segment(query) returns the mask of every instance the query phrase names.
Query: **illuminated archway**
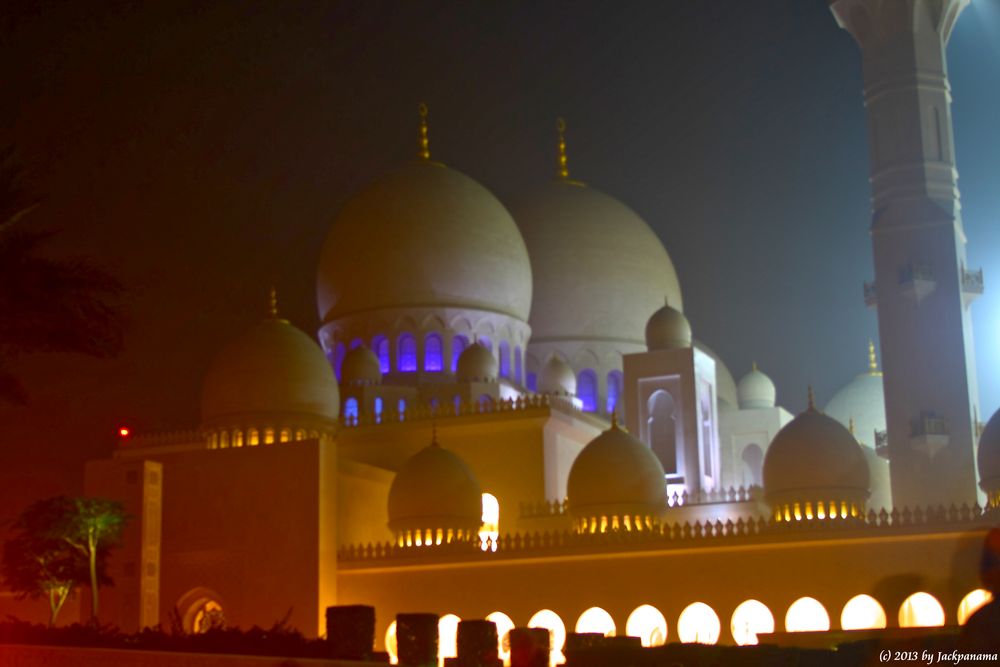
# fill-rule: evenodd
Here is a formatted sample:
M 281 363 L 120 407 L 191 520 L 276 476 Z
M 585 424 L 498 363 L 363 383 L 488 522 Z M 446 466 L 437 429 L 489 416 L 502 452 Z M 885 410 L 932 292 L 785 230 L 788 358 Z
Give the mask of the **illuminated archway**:
M 792 632 L 829 631 L 830 627 L 829 616 L 824 606 L 816 599 L 809 597 L 802 597 L 794 602 L 787 611 L 785 617 L 785 631 Z
M 843 630 L 882 629 L 887 627 L 887 619 L 884 610 L 878 601 L 866 594 L 860 594 L 850 599 L 845 605 L 841 614 L 840 624 Z
M 701 602 L 694 602 L 685 608 L 678 619 L 677 630 L 680 641 L 684 643 L 716 644 L 721 632 L 721 624 L 717 614 L 709 605 Z
M 967 594 L 959 604 L 957 614 L 958 624 L 963 625 L 967 622 L 968 618 L 984 605 L 992 601 L 993 597 L 991 593 L 984 589 L 976 589 Z
M 458 624 L 461 620 L 457 615 L 451 614 L 446 614 L 439 619 L 438 626 L 438 635 L 439 639 L 438 650 L 439 665 L 443 667 L 446 658 L 452 658 L 457 656 L 457 632 Z
M 665 644 L 668 634 L 666 619 L 660 611 L 652 605 L 645 604 L 636 608 L 629 616 L 626 622 L 626 635 L 639 637 L 643 647 L 653 647 Z
M 385 650 L 389 656 L 390 664 L 398 664 L 398 653 L 396 631 L 396 622 L 395 620 L 390 623 L 386 631 L 384 640 Z
M 496 611 L 486 616 L 486 620 L 491 621 L 496 625 L 498 641 L 498 656 L 505 664 L 509 664 L 510 658 L 510 632 L 515 626 L 511 618 L 501 611 Z
M 898 618 L 900 627 L 936 627 L 945 625 L 945 616 L 943 608 L 937 599 L 931 594 L 924 592 L 917 592 L 908 597 L 900 607 Z
M 775 625 L 773 615 L 767 606 L 757 600 L 749 599 L 737 606 L 731 618 L 730 630 L 735 642 L 741 646 L 758 644 L 757 633 L 773 633 Z
M 580 633 L 597 633 L 607 636 L 614 636 L 616 632 L 616 626 L 614 621 L 610 614 L 602 608 L 594 606 L 584 611 L 578 619 L 575 626 L 575 632 Z
M 202 634 L 213 628 L 220 628 L 225 627 L 226 621 L 224 612 L 225 606 L 220 596 L 209 588 L 199 587 L 191 590 L 179 598 L 175 608 L 180 612 L 182 626 L 188 634 Z
M 482 525 L 479 532 L 482 550 L 486 550 L 497 551 L 497 541 L 499 534 L 499 516 L 500 512 L 499 503 L 496 497 L 489 493 L 482 493 Z
M 543 609 L 532 616 L 528 623 L 528 628 L 543 628 L 548 630 L 550 635 L 550 665 L 556 665 L 564 660 L 562 649 L 565 642 L 566 634 L 565 626 L 561 618 L 554 612 L 547 609 Z

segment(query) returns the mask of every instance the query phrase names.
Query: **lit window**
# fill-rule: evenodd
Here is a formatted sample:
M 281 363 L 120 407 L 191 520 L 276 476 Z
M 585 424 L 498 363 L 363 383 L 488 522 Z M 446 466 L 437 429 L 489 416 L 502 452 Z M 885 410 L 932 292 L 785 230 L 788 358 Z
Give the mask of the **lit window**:
M 255 428 L 250 428 L 248 431 L 248 444 L 251 446 L 256 446 L 260 444 L 259 431 Z
M 376 397 L 374 400 L 374 410 L 377 422 L 381 420 L 383 409 L 383 401 L 381 397 Z
M 616 632 L 616 627 L 613 619 L 607 611 L 599 607 L 591 607 L 581 614 L 575 626 L 575 632 L 580 633 L 597 633 L 607 636 L 614 636 Z
M 223 431 L 220 435 L 220 448 L 228 448 L 229 444 L 229 432 Z
M 301 429 L 297 429 L 295 433 L 295 439 L 296 441 L 300 441 L 306 439 L 306 434 L 305 430 Z
M 440 336 L 432 333 L 426 336 L 425 340 L 424 359 L 424 370 L 431 372 L 439 372 L 443 370 L 442 353 L 442 342 Z
M 438 651 L 439 665 L 444 665 L 445 658 L 453 658 L 457 656 L 457 634 L 458 624 L 461 619 L 457 616 L 453 614 L 447 614 L 439 619 L 438 626 L 439 644 Z
M 548 609 L 544 609 L 533 615 L 527 624 L 529 628 L 544 628 L 548 630 L 550 635 L 550 665 L 555 665 L 562 662 L 564 658 L 562 651 L 566 636 L 565 626 L 558 614 Z
M 358 403 L 357 398 L 351 397 L 346 399 L 344 407 L 344 417 L 352 420 L 358 418 Z
M 526 378 L 526 385 L 529 390 L 533 392 L 537 391 L 537 374 L 532 372 L 528 372 Z
M 691 604 L 683 610 L 678 620 L 677 630 L 680 641 L 686 643 L 714 644 L 718 641 L 721 630 L 720 621 L 715 611 L 707 604 L 700 602 L 696 602 Z
M 275 437 L 275 433 L 273 428 L 266 428 L 264 432 L 264 444 L 273 444 Z
M 456 415 L 460 414 L 461 410 L 462 399 L 459 395 L 455 395 L 453 399 L 454 409 Z
M 509 663 L 510 657 L 510 632 L 515 626 L 513 622 L 508 615 L 500 611 L 496 611 L 486 616 L 485 620 L 492 621 L 496 626 L 498 641 L 498 656 L 505 664 Z
M 212 629 L 220 629 L 225 627 L 226 622 L 222 606 L 216 600 L 207 600 L 194 612 L 191 630 L 192 634 L 203 634 Z
M 244 435 L 242 431 L 238 430 L 233 432 L 233 442 L 232 440 L 233 447 L 243 447 L 244 443 Z
M 993 597 L 991 593 L 984 589 L 977 589 L 972 591 L 963 598 L 958 607 L 957 617 L 959 625 L 964 625 L 971 616 L 982 606 L 992 601 Z
M 283 428 L 280 432 L 280 442 L 285 443 L 290 441 L 291 437 L 291 433 L 289 429 Z
M 457 369 L 458 360 L 462 353 L 468 346 L 468 340 L 465 336 L 459 335 L 455 335 L 452 341 L 452 362 L 451 371 L 455 372 Z
M 608 373 L 607 378 L 607 388 L 606 411 L 609 414 L 614 413 L 616 409 L 621 392 L 622 382 L 622 371 L 614 370 Z
M 577 398 L 579 398 L 582 404 L 582 410 L 588 412 L 593 412 L 597 410 L 597 381 L 596 374 L 591 369 L 585 369 L 579 373 L 577 381 Z
M 396 631 L 396 622 L 395 620 L 390 623 L 385 634 L 384 645 L 385 643 L 385 650 L 389 656 L 390 664 L 398 664 L 398 653 Z
M 397 413 L 401 421 L 405 415 L 406 409 L 406 399 L 400 398 L 397 403 Z
M 945 622 L 945 616 L 943 608 L 934 596 L 925 592 L 917 592 L 907 598 L 900 607 L 898 618 L 900 627 L 934 627 L 943 626 Z
M 501 377 L 508 378 L 510 377 L 510 351 L 509 344 L 505 341 L 501 341 L 499 345 L 499 373 Z
M 887 620 L 884 610 L 877 600 L 867 594 L 860 594 L 850 599 L 844 607 L 842 611 L 840 623 L 843 630 L 882 629 L 887 627 Z
M 496 552 L 497 546 L 497 541 L 499 534 L 499 516 L 500 510 L 498 501 L 496 497 L 489 493 L 482 493 L 482 526 L 479 532 L 479 536 L 481 540 L 481 546 L 484 551 L 488 549 Z
M 385 336 L 378 336 L 373 339 L 372 349 L 379 360 L 380 369 L 383 374 L 391 372 L 390 364 L 389 341 Z
M 515 347 L 514 352 L 514 379 L 516 384 L 520 385 L 523 380 L 522 353 L 520 347 Z
M 348 348 L 352 350 L 359 347 L 363 345 L 364 343 L 363 339 L 359 338 L 354 338 L 351 342 Z
M 333 365 L 337 379 L 340 380 L 341 376 L 341 369 L 343 360 L 346 354 L 346 348 L 344 344 L 339 341 L 335 346 L 333 358 Z
M 399 338 L 398 345 L 398 367 L 400 372 L 415 372 L 417 368 L 416 342 L 413 336 L 409 334 L 404 334 Z
M 209 448 L 214 449 L 218 447 L 218 436 L 216 433 L 212 433 L 209 437 Z
M 795 601 L 788 609 L 785 616 L 785 628 L 787 632 L 829 631 L 830 627 L 829 617 L 823 605 L 816 599 L 809 597 L 804 597 Z
M 751 599 L 743 602 L 735 610 L 731 619 L 731 632 L 736 644 L 741 646 L 758 644 L 758 633 L 772 633 L 774 629 L 774 618 L 767 606 L 756 600 Z
M 662 613 L 656 607 L 646 604 L 638 607 L 630 614 L 626 622 L 626 635 L 640 638 L 643 647 L 653 647 L 665 644 L 667 637 L 667 623 Z

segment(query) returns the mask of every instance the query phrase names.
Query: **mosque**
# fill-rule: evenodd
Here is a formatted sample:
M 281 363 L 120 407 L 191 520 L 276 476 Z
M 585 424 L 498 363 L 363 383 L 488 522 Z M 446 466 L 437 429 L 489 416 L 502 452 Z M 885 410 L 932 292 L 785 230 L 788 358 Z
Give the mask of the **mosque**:
M 557 178 L 517 201 L 501 202 L 488 189 L 431 154 L 426 108 L 421 108 L 417 157 L 392 169 L 350 200 L 331 224 L 318 267 L 317 300 L 321 323 L 317 339 L 282 318 L 274 293 L 262 319 L 219 351 L 203 383 L 201 424 L 191 431 L 123 437 L 113 457 L 86 465 L 86 492 L 122 499 L 134 520 L 110 567 L 117 586 L 102 594 L 103 618 L 131 631 L 175 618 L 193 633 L 220 623 L 268 626 L 281 617 L 308 634 L 323 633 L 323 610 L 334 603 L 374 605 L 379 647 L 394 655 L 395 614 L 419 610 L 440 613 L 441 656 L 453 655 L 455 626 L 460 618 L 490 618 L 503 634 L 515 625 L 549 628 L 556 662 L 567 631 L 637 635 L 646 646 L 672 641 L 746 644 L 794 633 L 958 624 L 989 597 L 975 579 L 979 547 L 1000 506 L 1000 416 L 981 429 L 972 359 L 970 301 L 982 288 L 982 274 L 965 268 L 944 53 L 950 29 L 967 0 L 885 3 L 880 0 L 833 0 L 832 13 L 862 46 L 872 146 L 874 282 L 865 297 L 877 308 L 885 375 L 870 343 L 867 367 L 859 348 L 859 375 L 827 402 L 795 416 L 775 403 L 775 385 L 756 364 L 737 383 L 721 359 L 695 338 L 683 311 L 681 284 L 661 240 L 628 205 L 569 175 L 563 124 L 559 125 Z

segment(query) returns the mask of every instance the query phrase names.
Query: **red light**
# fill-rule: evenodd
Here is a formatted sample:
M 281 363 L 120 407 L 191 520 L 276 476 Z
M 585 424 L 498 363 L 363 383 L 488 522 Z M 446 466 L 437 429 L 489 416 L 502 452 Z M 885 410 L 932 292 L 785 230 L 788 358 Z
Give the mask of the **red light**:
M 121 427 L 118 429 L 118 433 L 120 437 L 125 438 L 129 436 L 130 434 L 130 430 L 126 427 Z

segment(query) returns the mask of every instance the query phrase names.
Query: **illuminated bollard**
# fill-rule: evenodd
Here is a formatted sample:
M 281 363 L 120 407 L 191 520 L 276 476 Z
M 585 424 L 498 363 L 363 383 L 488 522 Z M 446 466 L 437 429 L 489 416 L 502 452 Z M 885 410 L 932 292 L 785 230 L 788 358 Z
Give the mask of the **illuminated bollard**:
M 509 636 L 511 667 L 548 667 L 550 651 L 550 632 L 544 628 L 515 628 L 510 631 Z
M 374 650 L 375 628 L 375 607 L 360 605 L 350 605 L 348 606 L 331 606 L 326 609 L 327 642 L 330 649 L 329 654 L 331 658 L 361 661 L 370 660 Z
M 399 664 L 405 667 L 436 667 L 438 663 L 438 624 L 439 618 L 436 614 L 422 613 L 404 613 L 396 616 L 397 653 Z

